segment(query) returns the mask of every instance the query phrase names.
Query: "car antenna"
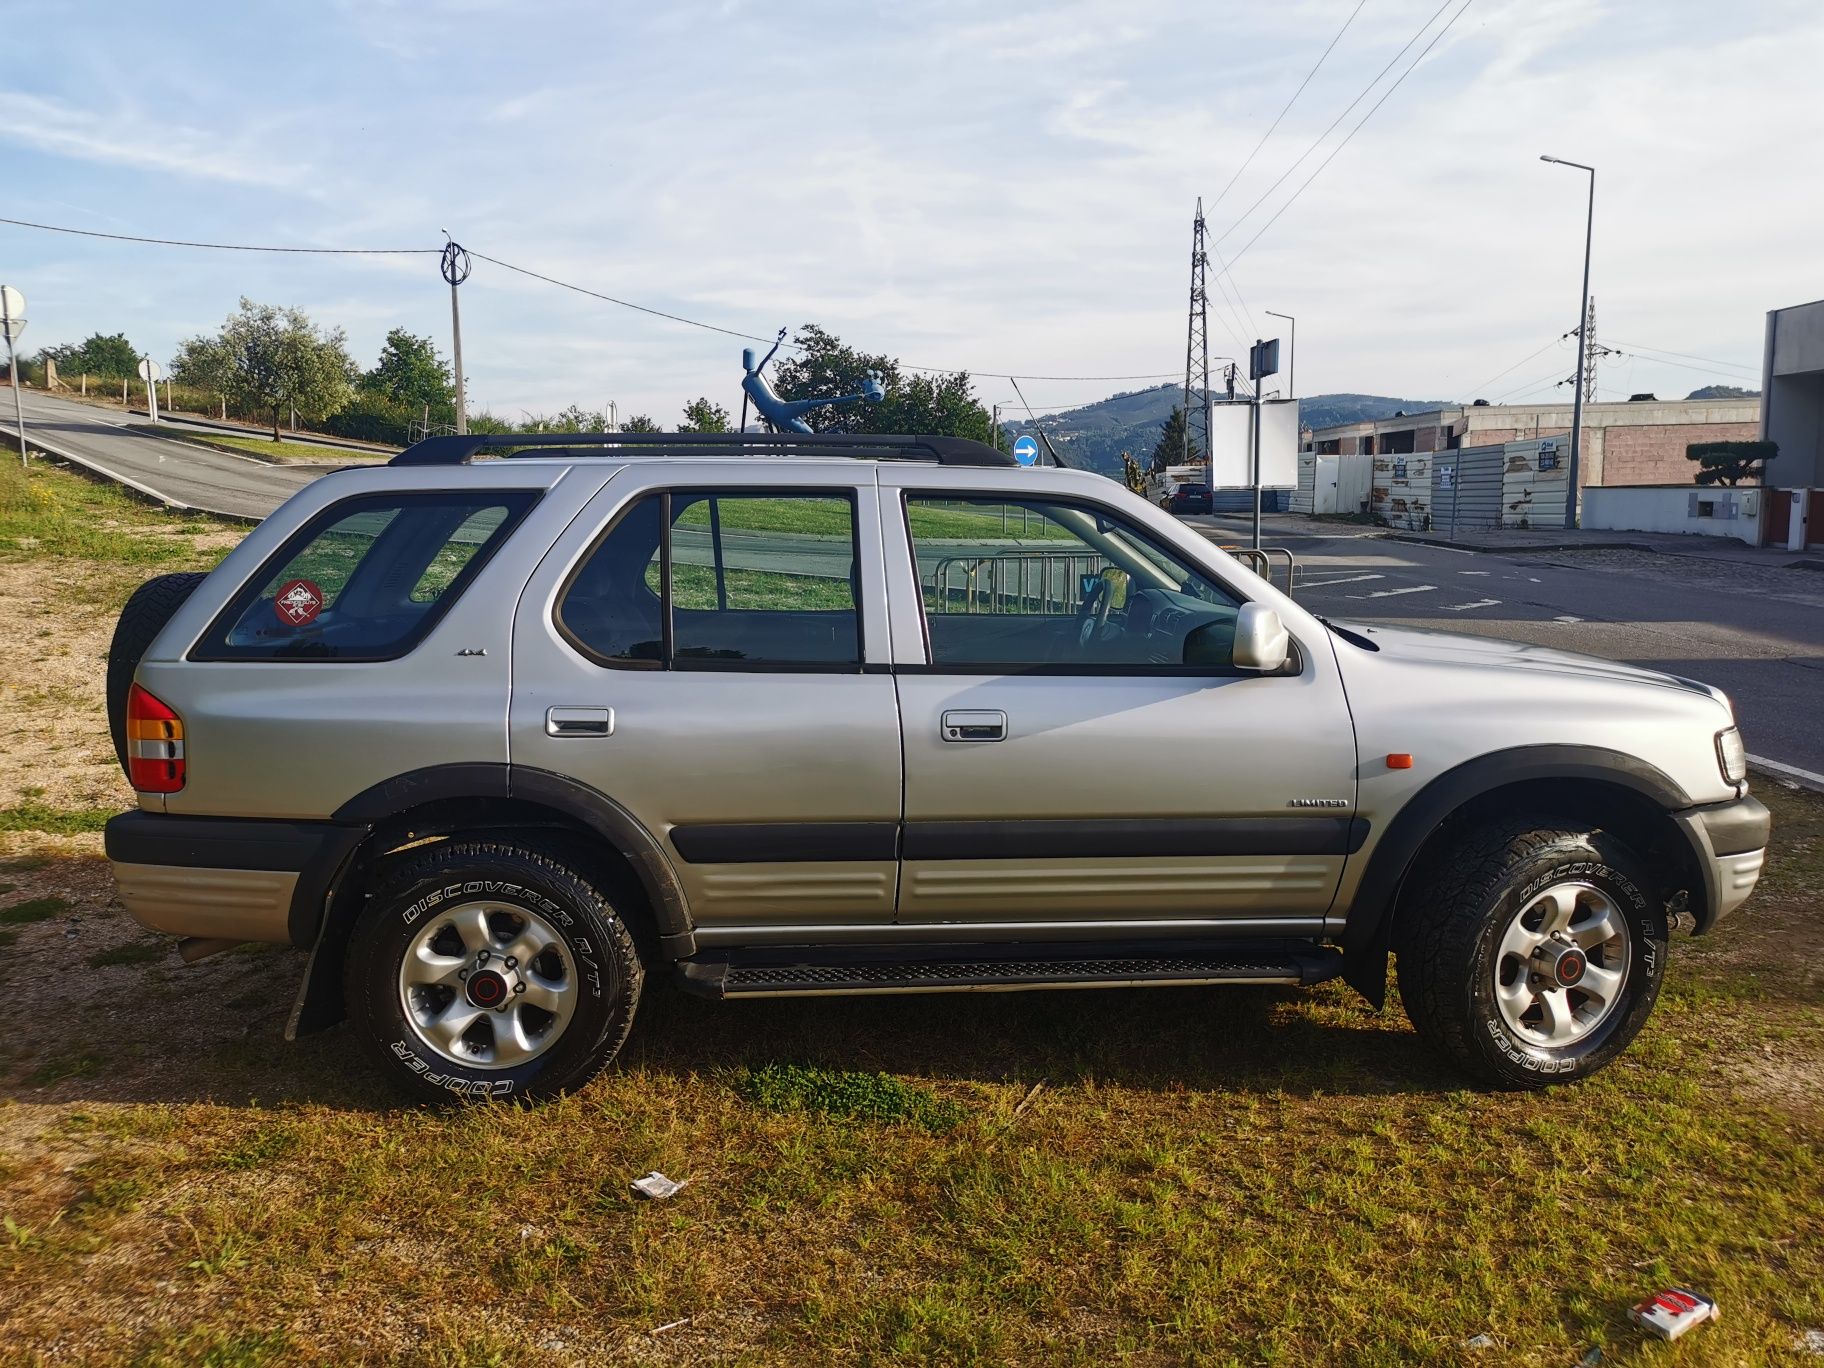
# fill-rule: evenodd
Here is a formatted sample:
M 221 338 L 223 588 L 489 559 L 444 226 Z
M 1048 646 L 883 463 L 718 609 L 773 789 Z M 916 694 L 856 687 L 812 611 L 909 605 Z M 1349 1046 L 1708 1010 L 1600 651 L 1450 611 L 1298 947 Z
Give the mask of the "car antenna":
M 1054 465 L 1063 468 L 1074 469 L 1078 468 L 1062 458 L 1040 424 L 1014 377 L 1008 376 L 1022 404 L 1026 409 L 1034 429 L 1045 446 Z

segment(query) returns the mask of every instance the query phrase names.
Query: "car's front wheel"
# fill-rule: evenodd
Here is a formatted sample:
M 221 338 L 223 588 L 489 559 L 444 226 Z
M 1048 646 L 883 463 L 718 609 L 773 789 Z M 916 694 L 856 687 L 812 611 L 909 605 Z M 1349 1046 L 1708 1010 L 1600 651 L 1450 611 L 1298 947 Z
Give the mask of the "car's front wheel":
M 561 853 L 521 843 L 452 841 L 431 847 L 393 872 L 372 898 L 348 952 L 345 988 L 350 1017 L 381 1069 L 401 1088 L 424 1101 L 541 1099 L 583 1086 L 613 1059 L 630 1029 L 644 975 L 633 937 L 603 890 L 566 863 Z
M 1537 1087 L 1588 1076 L 1614 1059 L 1642 1028 L 1657 998 L 1667 955 L 1667 925 L 1639 856 L 1610 833 L 1589 831 L 1565 820 L 1535 817 L 1491 823 L 1470 831 L 1422 871 L 1402 901 L 1395 938 L 1401 999 L 1419 1034 L 1468 1072 L 1501 1086 Z

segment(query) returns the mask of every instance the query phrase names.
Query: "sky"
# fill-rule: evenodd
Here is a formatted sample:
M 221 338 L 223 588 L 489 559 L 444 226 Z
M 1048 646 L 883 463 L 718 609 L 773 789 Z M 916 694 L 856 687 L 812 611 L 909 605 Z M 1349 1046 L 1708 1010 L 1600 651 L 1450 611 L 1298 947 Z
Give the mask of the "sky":
M 473 251 L 651 308 L 761 337 L 808 321 L 910 365 L 1022 376 L 1019 390 L 1041 412 L 1183 376 L 1192 211 L 1202 196 L 1214 245 L 1210 351 L 1228 357 L 1297 317 L 1296 392 L 1353 391 L 1438 400 L 1568 398 L 1582 264 L 1586 175 L 1538 160 L 1545 152 L 1598 167 L 1592 281 L 1598 340 L 1630 354 L 1601 364 L 1601 398 L 1759 381 L 1765 311 L 1824 296 L 1823 7 L 1814 0 L 1467 0 L 1292 0 L 1250 5 L 1122 0 L 954 0 L 611 3 L 361 0 L 306 4 L 89 5 L 76 23 L 42 0 L 0 2 L 0 216 L 108 233 L 285 247 L 440 248 L 445 230 Z M 106 241 L 0 225 L 0 277 L 28 297 L 26 349 L 120 330 L 162 362 L 185 336 L 214 331 L 243 295 L 341 327 L 364 367 L 396 325 L 450 345 L 449 294 L 432 255 L 366 257 L 223 252 Z M 611 305 L 477 260 L 460 296 L 470 403 L 508 417 L 607 404 L 670 424 L 697 394 L 738 407 L 742 339 Z M 1428 53 L 1301 193 L 1300 188 L 1427 46 Z M 1343 35 L 1263 146 L 1255 148 L 1340 29 Z M 984 403 L 1016 403 L 1012 381 L 980 378 Z

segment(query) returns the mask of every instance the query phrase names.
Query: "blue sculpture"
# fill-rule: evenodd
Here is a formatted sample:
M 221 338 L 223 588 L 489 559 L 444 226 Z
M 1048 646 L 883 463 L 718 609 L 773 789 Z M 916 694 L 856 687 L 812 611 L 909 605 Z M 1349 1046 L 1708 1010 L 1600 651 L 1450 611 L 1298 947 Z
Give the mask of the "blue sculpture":
M 776 393 L 762 372 L 784 341 L 788 330 L 782 328 L 771 350 L 756 365 L 754 349 L 750 348 L 743 351 L 744 377 L 742 383 L 743 392 L 751 398 L 759 414 L 775 431 L 788 430 L 809 434 L 812 430 L 800 416 L 812 409 L 828 404 L 842 404 L 860 401 L 879 402 L 884 398 L 884 388 L 879 372 L 869 372 L 860 393 L 829 399 L 784 400 Z

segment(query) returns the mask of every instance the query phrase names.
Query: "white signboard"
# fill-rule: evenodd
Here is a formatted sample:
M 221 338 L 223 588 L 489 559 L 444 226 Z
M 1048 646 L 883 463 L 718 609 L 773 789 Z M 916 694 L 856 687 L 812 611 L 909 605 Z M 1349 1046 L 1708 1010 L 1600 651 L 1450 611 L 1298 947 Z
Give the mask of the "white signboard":
M 26 325 L 26 301 L 19 290 L 9 285 L 2 285 L 0 289 L 0 336 L 10 342 L 22 335 Z
M 1248 403 L 1213 405 L 1211 442 L 1212 446 L 1211 481 L 1213 488 L 1251 487 L 1251 416 L 1255 409 Z M 1298 400 L 1270 400 L 1261 404 L 1260 484 L 1264 487 L 1292 487 L 1297 485 L 1297 456 L 1299 437 Z
M 157 363 L 148 357 L 141 360 L 137 369 L 137 373 L 141 379 L 149 383 L 156 381 L 160 378 L 161 372 Z

